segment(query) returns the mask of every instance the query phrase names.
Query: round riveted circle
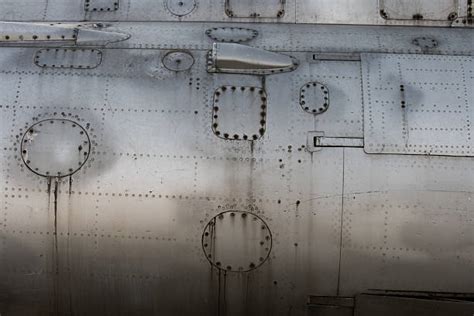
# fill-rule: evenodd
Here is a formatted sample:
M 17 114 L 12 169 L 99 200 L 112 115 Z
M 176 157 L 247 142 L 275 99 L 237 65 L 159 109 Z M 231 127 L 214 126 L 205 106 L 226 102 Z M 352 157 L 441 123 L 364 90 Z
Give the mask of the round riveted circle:
M 28 128 L 23 136 L 21 144 L 21 153 L 22 159 L 25 164 L 30 170 L 39 175 L 49 177 L 63 177 L 71 175 L 78 171 L 86 162 L 90 153 L 90 140 L 86 130 L 76 122 L 65 119 L 47 119 L 39 122 Z
M 229 210 L 221 213 L 212 218 L 206 226 L 202 236 L 202 246 L 206 257 L 212 265 L 219 269 L 232 272 L 247 272 L 257 268 L 263 264 L 269 257 L 272 246 L 272 237 L 270 229 L 263 219 L 253 213 L 242 211 Z
M 178 72 L 180 71 L 184 71 L 190 69 L 194 63 L 194 59 L 192 55 L 188 52 L 184 51 L 173 51 L 168 53 L 164 56 L 162 61 L 164 66 L 169 70 Z
M 415 38 L 412 43 L 415 45 L 420 47 L 426 49 L 434 48 L 438 46 L 438 43 L 435 39 L 427 37 L 418 37 L 420 38 Z
M 326 111 L 329 107 L 329 91 L 328 87 L 321 83 L 317 82 L 306 82 L 300 89 L 300 96 L 299 101 L 300 105 L 304 111 L 313 114 L 320 114 Z
M 171 13 L 174 15 L 179 16 L 184 16 L 189 14 L 195 9 L 197 5 L 196 0 L 166 0 L 166 7 L 169 11 Z

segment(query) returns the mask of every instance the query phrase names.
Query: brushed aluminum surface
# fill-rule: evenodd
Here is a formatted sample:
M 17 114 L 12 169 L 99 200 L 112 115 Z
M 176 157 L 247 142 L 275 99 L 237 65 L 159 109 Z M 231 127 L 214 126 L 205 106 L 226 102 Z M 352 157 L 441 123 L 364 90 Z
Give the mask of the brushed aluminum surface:
M 0 47 L 0 179 L 0 313 L 20 315 L 143 315 L 305 315 L 307 296 L 353 296 L 372 288 L 451 292 L 473 292 L 473 207 L 474 178 L 471 157 L 365 153 L 361 145 L 366 144 L 366 67 L 389 53 L 399 64 L 431 70 L 428 78 L 447 88 L 460 83 L 455 71 L 436 75 L 439 69 L 452 70 L 451 64 L 464 65 L 474 53 L 472 32 L 467 29 L 370 27 L 250 24 L 239 26 L 257 30 L 259 35 L 248 42 L 251 46 L 294 57 L 301 63 L 294 71 L 268 76 L 208 73 L 206 59 L 214 41 L 205 34 L 211 27 L 225 27 L 227 23 L 165 23 L 113 22 L 107 29 L 131 34 L 129 40 L 100 47 L 102 62 L 92 69 L 40 68 L 33 62 L 39 47 Z M 90 138 L 90 157 L 74 175 L 60 178 L 39 176 L 27 168 L 21 154 L 21 138 L 36 121 L 66 119 L 82 125 Z M 235 98 L 226 99 L 227 104 L 252 106 L 240 100 L 237 87 L 263 87 L 266 94 L 265 132 L 259 140 L 221 139 L 213 131 L 214 92 L 223 86 L 236 87 Z M 330 107 L 318 116 L 308 113 L 300 105 L 301 86 L 309 82 L 321 82 L 330 92 Z M 237 222 L 226 216 L 215 240 L 223 269 L 208 260 L 202 241 L 213 218 L 231 210 L 240 216 Z M 195 64 L 182 71 L 172 71 L 163 64 L 164 56 L 179 49 L 191 54 Z M 257 215 L 272 234 L 268 254 L 257 226 L 247 225 L 241 214 Z M 246 132 L 251 116 L 240 107 L 225 124 Z M 440 45 L 427 51 L 413 44 L 413 39 L 424 36 L 435 38 Z M 336 58 L 312 59 L 312 53 L 335 53 Z M 455 146 L 460 139 L 446 136 L 446 141 Z M 308 145 L 319 136 L 318 151 Z M 464 69 L 472 78 L 471 62 Z M 401 101 L 387 93 L 388 102 Z M 465 85 L 465 93 L 472 94 L 472 86 Z M 384 67 L 389 76 L 393 62 Z M 431 115 L 429 111 L 425 124 L 432 124 Z M 119 10 L 128 6 L 121 1 Z M 54 137 L 68 137 L 66 132 Z M 353 56 L 362 53 L 361 61 Z
M 472 27 L 472 11 L 469 11 L 469 0 L 337 0 L 330 1 L 324 0 L 186 0 L 43 0 L 32 1 L 25 0 L 3 0 L 0 4 L 0 20 L 11 21 L 125 21 L 133 22 L 144 21 L 154 22 L 163 21 L 229 22 L 240 22 L 282 24 L 290 23 L 307 24 L 335 24 L 441 26 Z
M 472 72 L 474 61 L 472 57 L 457 56 L 369 54 L 363 54 L 362 59 L 364 91 L 364 124 L 365 150 L 369 153 L 383 153 L 439 155 L 472 156 L 474 144 L 471 137 L 472 129 L 471 124 L 473 95 L 471 90 L 474 85 Z

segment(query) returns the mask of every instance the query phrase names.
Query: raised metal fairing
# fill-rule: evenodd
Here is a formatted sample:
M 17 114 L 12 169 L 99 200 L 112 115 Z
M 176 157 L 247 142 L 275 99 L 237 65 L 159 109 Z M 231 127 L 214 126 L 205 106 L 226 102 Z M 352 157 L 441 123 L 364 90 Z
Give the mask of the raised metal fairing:
M 220 42 L 245 42 L 253 39 L 258 36 L 258 31 L 251 29 L 239 27 L 215 27 L 210 29 L 206 30 L 206 34 L 215 41 Z
M 93 23 L 95 24 L 82 25 L 77 28 L 77 35 L 76 44 L 79 45 L 102 46 L 105 46 L 111 43 L 121 42 L 129 39 L 130 35 L 126 33 L 113 30 L 108 30 L 106 25 L 99 23 Z
M 12 22 L 0 22 L 0 46 L 15 46 L 19 45 L 38 46 L 48 46 L 52 45 L 61 46 L 80 45 L 103 46 L 111 43 L 123 41 L 129 39 L 130 35 L 113 31 L 108 31 L 104 25 L 99 23 L 81 25 L 75 24 L 56 24 L 34 23 Z
M 0 45 L 2 46 L 12 44 L 17 44 L 26 45 L 30 44 L 37 45 L 42 45 L 50 43 L 56 43 L 60 44 L 71 45 L 75 43 L 77 39 L 77 30 L 73 27 L 68 27 L 39 23 L 8 22 L 0 22 Z
M 207 67 L 208 65 L 208 72 L 246 74 L 267 75 L 292 71 L 296 69 L 298 65 L 298 61 L 294 57 L 272 52 L 257 48 L 233 43 L 214 43 L 212 49 L 208 54 Z

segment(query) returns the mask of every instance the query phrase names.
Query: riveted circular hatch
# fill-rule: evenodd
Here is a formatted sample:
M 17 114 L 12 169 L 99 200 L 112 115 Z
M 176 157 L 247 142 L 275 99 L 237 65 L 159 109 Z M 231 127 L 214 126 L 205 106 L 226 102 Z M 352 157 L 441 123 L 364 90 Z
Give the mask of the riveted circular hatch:
M 300 88 L 300 105 L 303 109 L 305 111 L 312 114 L 320 114 L 324 112 L 328 109 L 329 105 L 329 92 L 328 88 L 324 85 L 318 82 L 308 82 Z
M 212 265 L 219 269 L 234 272 L 246 272 L 255 269 L 261 265 L 268 259 L 272 245 L 272 236 L 269 228 L 263 219 L 249 212 L 229 210 L 221 213 L 211 219 L 205 228 L 202 237 L 202 246 L 206 257 Z
M 196 5 L 196 0 L 166 0 L 165 4 L 170 13 L 177 16 L 184 16 L 189 14 L 196 8 L 197 4 Z
M 189 53 L 185 51 L 173 51 L 168 53 L 164 56 L 162 61 L 164 66 L 165 66 L 168 70 L 180 72 L 178 71 L 184 71 L 190 69 L 194 63 L 194 59 L 192 55 Z
M 52 176 L 57 177 L 63 177 L 71 175 L 80 169 L 88 159 L 90 151 L 90 139 L 85 129 L 77 123 L 73 121 L 64 119 L 48 119 L 39 122 L 29 127 L 22 138 L 21 151 L 23 161 L 29 169 L 39 175 L 48 177 Z

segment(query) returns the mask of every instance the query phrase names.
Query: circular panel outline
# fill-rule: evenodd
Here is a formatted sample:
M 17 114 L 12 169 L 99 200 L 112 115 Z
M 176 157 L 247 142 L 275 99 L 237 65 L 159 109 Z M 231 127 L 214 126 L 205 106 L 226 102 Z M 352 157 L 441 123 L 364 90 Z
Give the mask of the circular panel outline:
M 171 71 L 179 72 L 186 71 L 190 69 L 191 69 L 195 62 L 194 56 L 190 53 L 186 51 L 182 50 L 174 50 L 176 51 L 171 51 L 165 54 L 165 55 L 162 59 L 162 63 L 165 68 Z M 172 55 L 176 55 L 181 56 L 180 61 L 178 62 L 173 63 L 175 56 Z M 180 65 L 184 65 L 185 67 L 181 69 L 178 67 L 173 67 L 174 64 Z M 187 63 L 181 63 L 181 59 L 182 61 L 184 56 L 184 61 L 187 61 Z M 189 56 L 190 59 L 186 60 Z
M 173 15 L 178 17 L 182 17 L 191 14 L 197 7 L 197 1 L 195 0 L 165 0 L 165 6 L 168 11 Z M 191 8 L 189 7 L 186 8 L 186 4 L 191 4 L 192 6 Z M 178 5 L 178 7 L 175 6 Z M 183 8 L 178 8 L 181 7 Z
M 20 149 L 21 158 L 24 164 L 29 170 L 38 175 L 44 177 L 49 177 L 62 178 L 70 176 L 74 174 L 82 168 L 87 161 L 90 155 L 91 149 L 91 140 L 86 130 L 83 126 L 76 122 L 69 119 L 49 118 L 51 119 L 44 119 L 39 121 L 27 128 L 27 129 L 23 135 L 21 140 Z M 34 128 L 39 125 L 40 126 L 45 123 L 49 123 L 53 121 L 66 122 L 71 123 L 75 127 L 77 126 L 80 130 L 84 132 L 84 134 L 87 139 L 87 153 L 84 159 L 79 166 L 74 169 L 68 173 L 60 174 L 48 174 L 50 173 L 43 174 L 34 169 L 30 167 L 28 158 L 25 162 L 24 151 L 26 150 L 23 145 L 27 142 L 26 136 L 34 131 Z
M 300 89 L 299 99 L 299 103 L 302 109 L 306 112 L 310 114 L 317 115 L 322 114 L 328 110 L 330 105 L 330 97 L 329 88 L 324 84 L 320 82 L 316 81 L 310 81 L 302 85 Z M 306 89 L 311 88 L 311 87 L 315 88 L 318 87 L 322 90 L 324 95 L 323 97 L 325 103 L 316 107 L 310 107 L 306 105 L 305 95 Z
M 253 213 L 246 211 L 234 210 L 230 209 L 219 213 L 211 218 L 205 226 L 201 238 L 201 246 L 204 254 L 209 263 L 214 267 L 218 269 L 223 271 L 236 273 L 243 272 L 249 272 L 254 270 L 258 268 L 264 264 L 270 257 L 271 252 L 273 248 L 273 236 L 269 226 L 261 217 Z M 252 261 L 246 269 L 238 269 L 240 270 L 229 269 L 229 266 L 223 265 L 218 262 L 214 262 L 212 256 L 206 251 L 205 242 L 205 235 L 210 229 L 211 223 L 216 222 L 222 216 L 227 213 L 231 216 L 236 216 L 237 213 L 241 215 L 242 217 L 247 216 L 252 216 L 256 219 L 260 220 L 263 224 L 268 233 L 269 240 L 269 244 L 268 249 L 266 255 L 262 260 L 258 260 L 256 265 Z

